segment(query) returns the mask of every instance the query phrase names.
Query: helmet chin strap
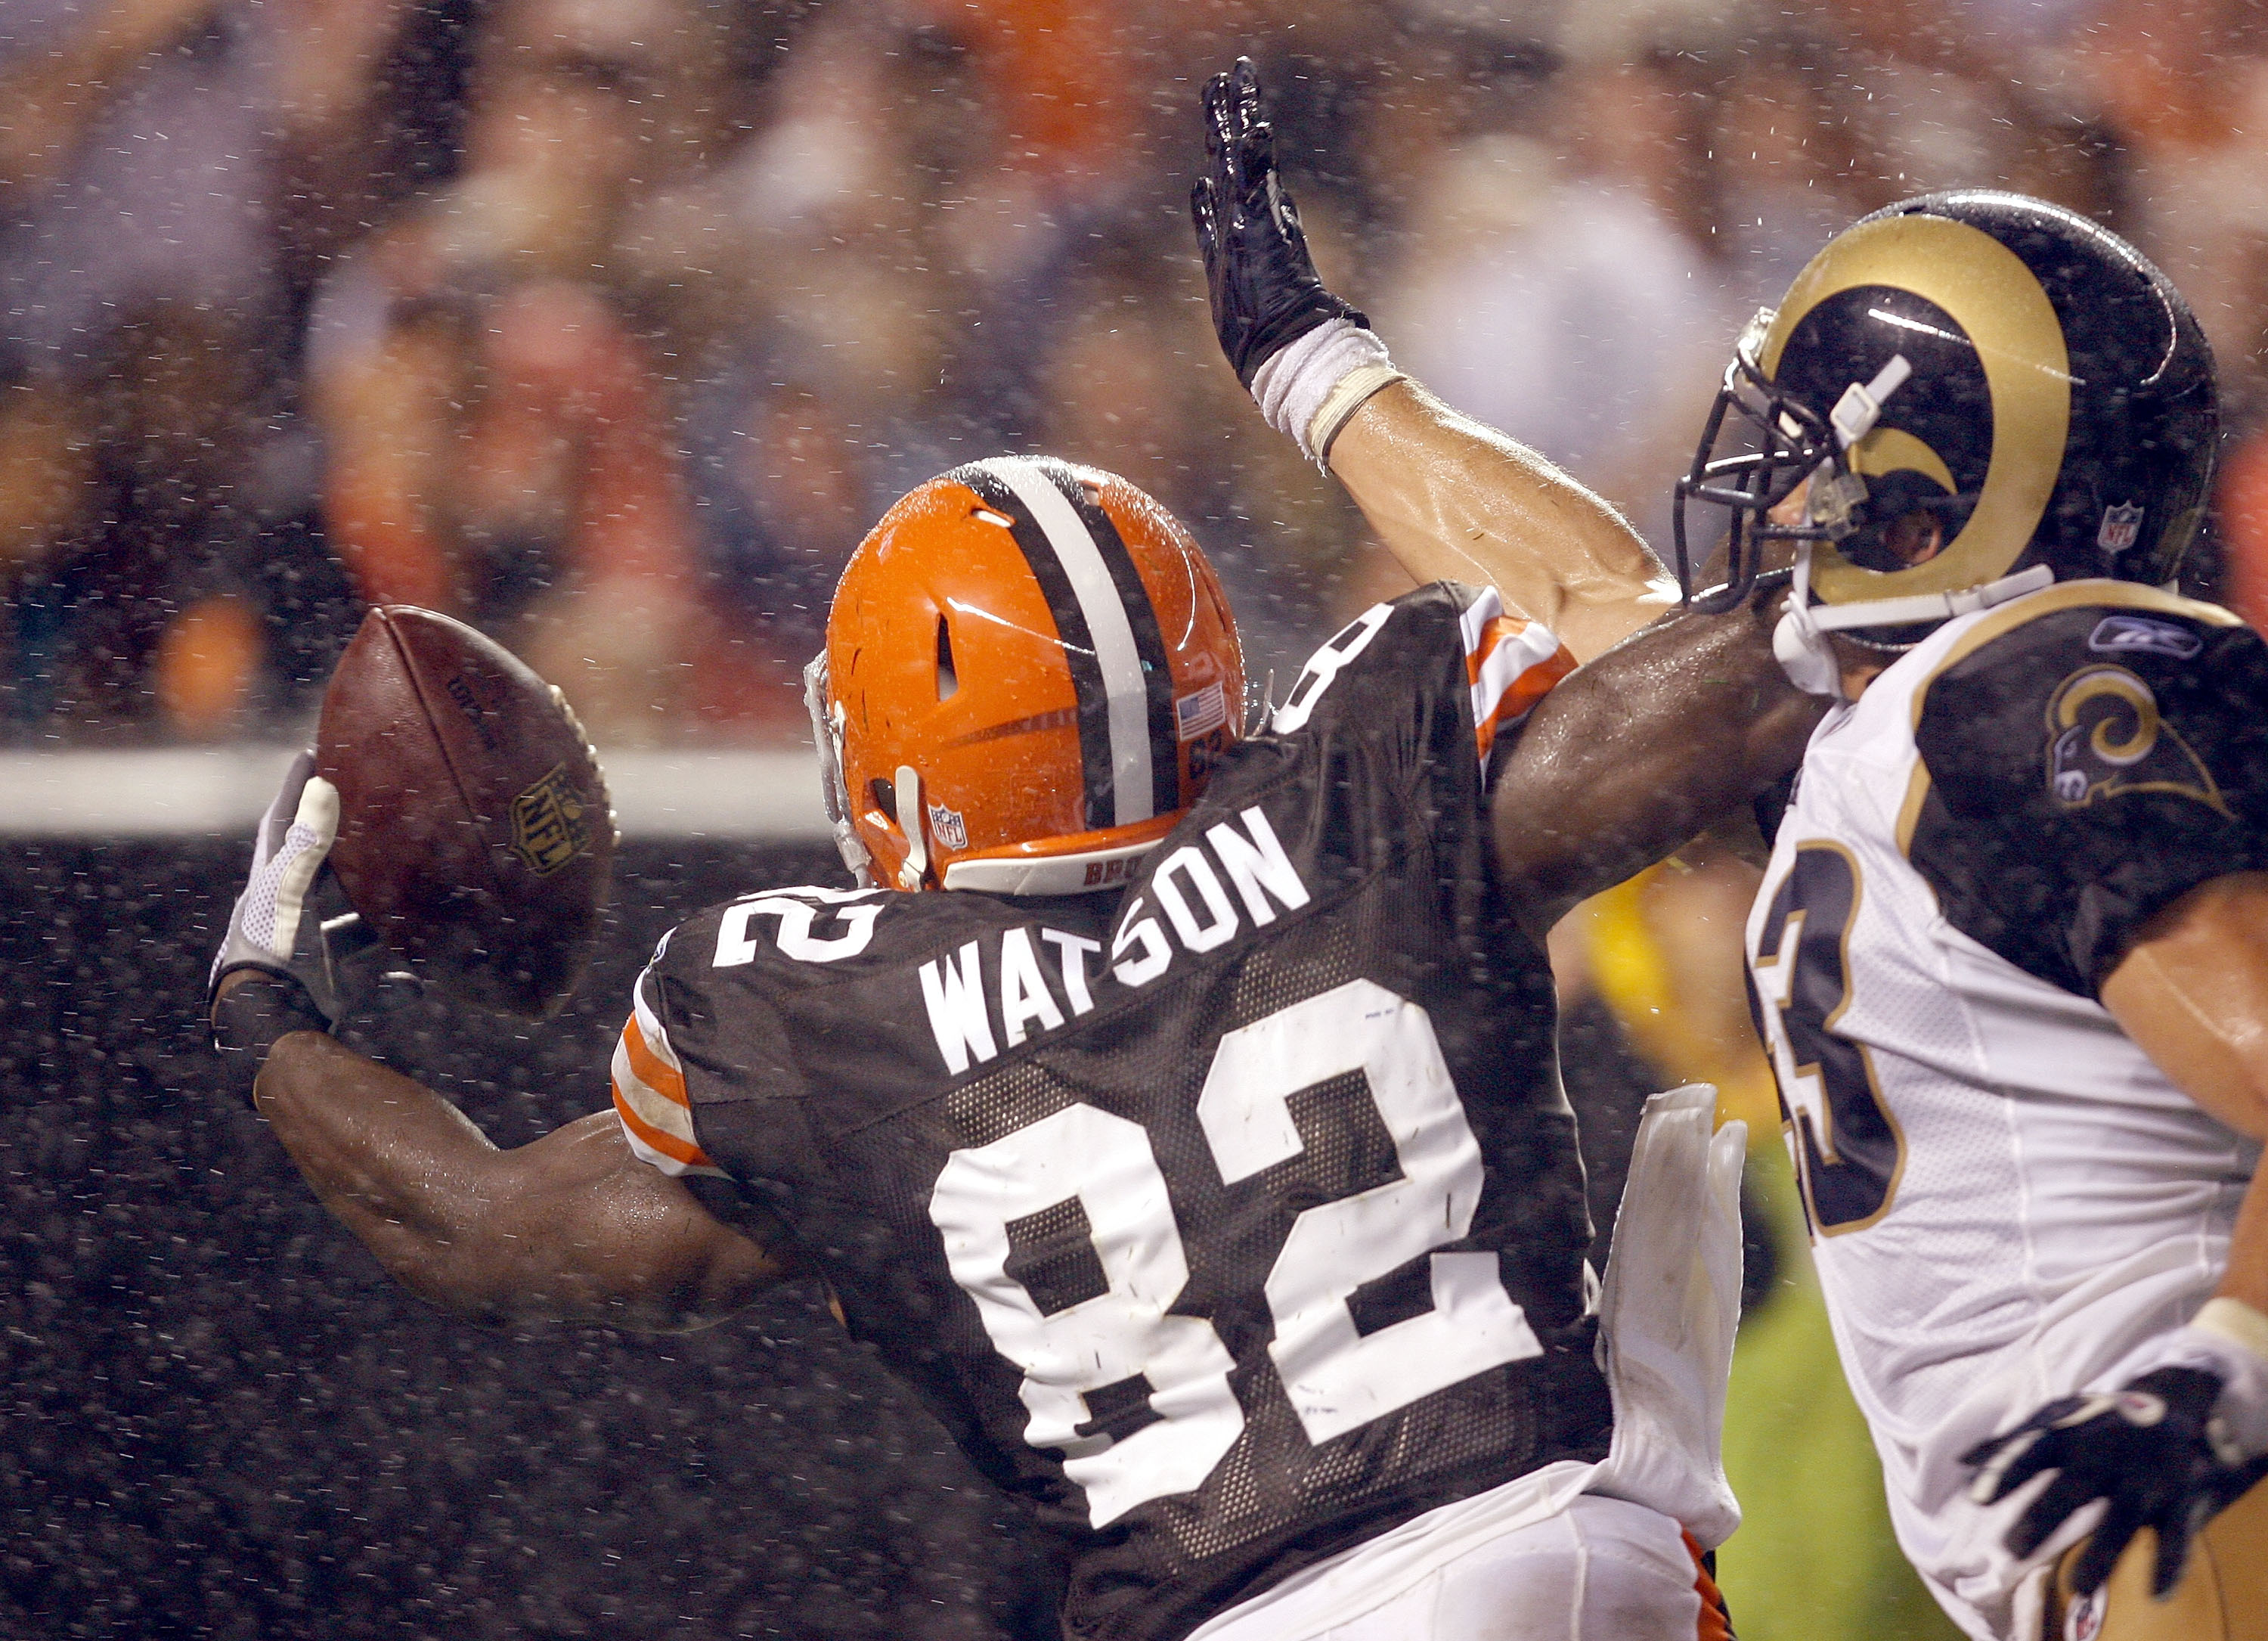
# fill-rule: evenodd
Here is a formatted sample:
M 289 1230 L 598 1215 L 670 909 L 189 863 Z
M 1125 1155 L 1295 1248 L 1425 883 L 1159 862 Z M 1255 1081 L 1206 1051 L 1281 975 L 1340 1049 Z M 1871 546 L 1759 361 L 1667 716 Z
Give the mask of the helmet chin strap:
M 845 713 L 841 702 L 829 700 L 827 654 L 823 649 L 804 669 L 805 700 L 812 722 L 814 745 L 819 759 L 822 792 L 831 832 L 841 856 L 861 888 L 873 886 L 870 854 L 859 839 L 851 818 L 852 807 L 841 763 Z
M 1811 542 L 1799 543 L 1790 596 L 1774 634 L 1774 654 L 1793 684 L 1808 693 L 1844 700 L 1841 669 L 1828 637 L 1833 631 L 1933 622 L 1991 608 L 2053 584 L 2053 569 L 2042 564 L 1978 586 L 1953 591 L 1829 606 L 1814 606 L 1810 602 Z
M 898 823 L 908 841 L 908 854 L 898 873 L 898 887 L 909 891 L 921 888 L 929 861 L 918 772 L 909 765 L 900 765 L 892 782 Z

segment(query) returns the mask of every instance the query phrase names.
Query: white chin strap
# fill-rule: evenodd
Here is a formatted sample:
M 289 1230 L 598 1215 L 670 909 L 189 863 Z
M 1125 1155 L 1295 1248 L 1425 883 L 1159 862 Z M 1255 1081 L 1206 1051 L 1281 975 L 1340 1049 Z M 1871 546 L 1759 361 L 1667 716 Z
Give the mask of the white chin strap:
M 871 855 L 857 835 L 851 818 L 851 800 L 842 769 L 841 758 L 844 716 L 840 702 L 830 702 L 826 651 L 822 650 L 804 669 L 805 699 L 811 718 L 815 749 L 819 759 L 823 797 L 832 835 L 843 859 L 861 888 L 873 886 Z
M 901 765 L 896 771 L 893 784 L 897 821 L 908 842 L 908 854 L 899 869 L 897 882 L 900 890 L 914 891 L 922 887 L 929 862 L 926 832 L 924 827 L 920 778 L 915 768 Z
M 1975 587 L 1953 591 L 1829 606 L 1814 606 L 1810 602 L 1811 543 L 1799 543 L 1790 597 L 1774 634 L 1774 654 L 1792 684 L 1807 693 L 1842 699 L 1841 669 L 1828 638 L 1835 631 L 1863 627 L 1894 626 L 1938 621 L 1988 609 L 2052 585 L 2055 573 L 2044 564 Z

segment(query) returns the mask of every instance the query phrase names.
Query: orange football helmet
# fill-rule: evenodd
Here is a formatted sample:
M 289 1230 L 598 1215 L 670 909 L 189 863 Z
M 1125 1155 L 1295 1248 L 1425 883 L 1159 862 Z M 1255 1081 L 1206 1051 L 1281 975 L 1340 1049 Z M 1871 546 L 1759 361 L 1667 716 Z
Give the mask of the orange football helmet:
M 999 457 L 966 464 L 926 483 L 893 506 L 851 557 L 831 602 L 826 647 L 805 676 L 838 846 L 862 883 L 1041 895 L 1115 887 L 1191 802 L 1242 728 L 1243 666 L 1233 617 L 1209 562 L 1190 534 L 1157 501 L 1122 477 L 1052 459 Z

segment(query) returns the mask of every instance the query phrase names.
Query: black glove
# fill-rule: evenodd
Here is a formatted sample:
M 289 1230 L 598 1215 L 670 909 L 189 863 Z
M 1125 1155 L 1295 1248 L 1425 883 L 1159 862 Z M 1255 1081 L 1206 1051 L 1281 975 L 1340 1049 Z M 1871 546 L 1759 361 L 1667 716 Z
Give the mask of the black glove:
M 206 1002 L 213 1044 L 247 1100 L 268 1052 L 284 1035 L 300 1030 L 328 1031 L 369 977 L 348 960 L 377 951 L 375 939 L 347 903 L 326 861 L 337 830 L 336 791 L 314 773 L 313 756 L 303 752 L 294 759 L 256 834 L 251 872 L 233 906 L 226 934 L 210 970 Z M 223 979 L 246 969 L 257 972 L 220 994 Z
M 1343 317 L 1366 328 L 1366 316 L 1327 290 L 1316 274 L 1293 202 L 1282 188 L 1274 157 L 1272 129 L 1261 118 L 1256 72 L 1249 58 L 1239 57 L 1233 72 L 1215 75 L 1204 90 L 1204 108 L 1209 167 L 1192 189 L 1191 211 L 1206 270 L 1211 313 L 1224 351 L 1248 390 L 1262 364 L 1285 346 L 1329 319 Z
M 1970 1449 L 1962 1462 L 1981 1467 L 1970 1489 L 1977 1503 L 1993 1504 L 2045 1470 L 2061 1473 L 2035 1499 L 2006 1538 L 2007 1549 L 2019 1557 L 2029 1556 L 2076 1512 L 2099 1498 L 2108 1506 L 2073 1570 L 2073 1592 L 2089 1595 L 2104 1581 L 2138 1529 L 2153 1527 L 2158 1541 L 2152 1593 L 2161 1598 L 2178 1582 L 2192 1534 L 2268 1473 L 2268 1457 L 2245 1462 L 2212 1410 L 2225 1384 L 2220 1375 L 2197 1368 L 2169 1365 L 2144 1374 L 2117 1392 L 2062 1398 L 2043 1407 L 2025 1423 Z

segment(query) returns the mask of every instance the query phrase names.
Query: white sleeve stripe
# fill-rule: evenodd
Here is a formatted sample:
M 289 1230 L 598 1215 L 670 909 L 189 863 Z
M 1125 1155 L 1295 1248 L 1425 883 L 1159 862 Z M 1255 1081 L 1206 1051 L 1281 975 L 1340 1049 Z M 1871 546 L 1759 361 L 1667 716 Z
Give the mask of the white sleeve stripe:
M 618 1045 L 613 1068 L 615 1085 L 625 1092 L 640 1115 L 674 1134 L 683 1129 L 681 1136 L 691 1142 L 690 1105 L 686 1098 L 640 1077 L 626 1045 Z M 681 1121 L 665 1121 L 659 1113 L 666 1110 L 676 1113 Z
M 696 1143 L 689 1105 L 652 1086 L 636 1074 L 627 1047 L 618 1045 L 612 1067 L 614 1089 L 633 1112 L 647 1124 L 689 1145 Z
M 1483 663 L 1472 687 L 1475 725 L 1487 723 L 1507 691 L 1531 669 L 1551 660 L 1561 648 L 1557 639 L 1545 629 L 1533 625 L 1501 639 Z
M 1460 626 L 1463 654 L 1469 658 L 1478 651 L 1489 624 L 1505 613 L 1500 595 L 1493 587 L 1482 588 L 1471 605 L 1460 615 Z
M 671 1157 L 653 1148 L 644 1141 L 634 1128 L 626 1122 L 622 1125 L 622 1132 L 632 1153 L 639 1161 L 672 1178 L 692 1176 L 729 1178 L 723 1170 L 709 1165 L 688 1164 Z
M 704 1157 L 694 1135 L 690 1110 L 649 1086 L 633 1072 L 627 1046 L 618 1045 L 612 1067 L 614 1102 L 626 1140 L 639 1160 L 674 1178 L 694 1174 L 724 1177 L 722 1170 L 694 1159 Z
M 651 975 L 643 972 L 633 988 L 633 1014 L 646 1046 L 662 1064 L 681 1074 L 682 1067 L 668 1040 L 666 1028 L 657 1010 L 649 1004 L 646 994 L 646 983 Z M 622 1060 L 622 1051 L 617 1047 L 617 1062 Z

